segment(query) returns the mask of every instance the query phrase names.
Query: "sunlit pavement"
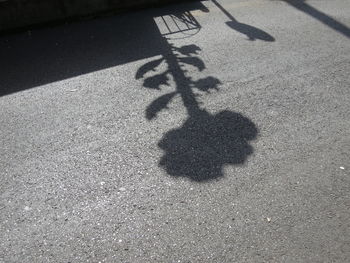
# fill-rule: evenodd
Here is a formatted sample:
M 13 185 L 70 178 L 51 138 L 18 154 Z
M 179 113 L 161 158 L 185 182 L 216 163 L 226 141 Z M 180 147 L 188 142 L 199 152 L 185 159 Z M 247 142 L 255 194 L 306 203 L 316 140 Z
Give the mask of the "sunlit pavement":
M 151 9 L 55 27 L 38 29 L 0 37 L 0 144 L 2 153 L 0 159 L 0 262 L 347 262 L 350 257 L 350 156 L 350 2 L 346 0 L 277 1 L 263 0 L 212 0 Z

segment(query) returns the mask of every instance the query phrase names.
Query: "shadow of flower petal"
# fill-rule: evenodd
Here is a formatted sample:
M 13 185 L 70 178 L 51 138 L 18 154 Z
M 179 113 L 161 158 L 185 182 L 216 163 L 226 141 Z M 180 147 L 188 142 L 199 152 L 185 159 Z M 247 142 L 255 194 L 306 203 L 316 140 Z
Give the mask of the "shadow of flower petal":
M 243 164 L 249 155 L 254 151 L 248 141 L 254 140 L 258 134 L 258 130 L 254 124 L 249 119 L 238 113 L 229 111 L 223 111 L 217 114 L 212 115 L 205 111 L 202 111 L 195 116 L 190 116 L 180 128 L 171 130 L 164 135 L 158 145 L 165 152 L 159 163 L 160 166 L 164 168 L 169 175 L 179 177 L 187 177 L 194 181 L 200 182 L 209 180 L 223 176 L 223 166 L 227 164 L 233 164 L 238 165 Z

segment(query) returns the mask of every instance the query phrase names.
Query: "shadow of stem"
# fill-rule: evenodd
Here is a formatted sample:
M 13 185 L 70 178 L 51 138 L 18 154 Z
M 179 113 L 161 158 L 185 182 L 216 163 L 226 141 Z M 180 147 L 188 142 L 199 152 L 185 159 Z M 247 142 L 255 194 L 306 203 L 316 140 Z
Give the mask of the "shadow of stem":
M 221 83 L 217 78 L 210 76 L 197 80 L 185 75 L 183 68 L 189 65 L 201 71 L 205 69 L 205 64 L 197 55 L 201 48 L 195 45 L 189 45 L 178 48 L 168 43 L 164 37 L 163 41 L 165 53 L 162 58 L 149 62 L 141 67 L 136 74 L 136 78 L 142 78 L 150 72 L 157 72 L 157 67 L 163 62 L 167 64 L 167 70 L 144 79 L 144 87 L 159 90 L 165 86 L 169 86 L 167 80 L 171 74 L 175 84 L 175 90 L 156 99 L 146 108 L 146 119 L 153 120 L 164 108 L 165 110 L 176 95 L 180 96 L 188 114 L 188 118 L 181 127 L 169 131 L 164 134 L 158 145 L 164 152 L 159 164 L 169 175 L 179 177 L 186 177 L 193 181 L 202 182 L 221 177 L 223 176 L 223 168 L 224 164 L 240 165 L 244 163 L 248 156 L 253 153 L 253 148 L 248 142 L 257 138 L 258 130 L 253 122 L 239 113 L 228 111 L 222 111 L 213 115 L 200 107 L 193 90 L 209 93 L 213 90 L 217 90 Z

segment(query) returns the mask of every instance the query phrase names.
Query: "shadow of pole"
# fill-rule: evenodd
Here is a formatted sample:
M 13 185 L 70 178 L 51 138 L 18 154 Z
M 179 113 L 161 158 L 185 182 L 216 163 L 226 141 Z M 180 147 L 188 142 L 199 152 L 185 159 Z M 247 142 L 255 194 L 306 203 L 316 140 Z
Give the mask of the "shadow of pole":
M 274 37 L 271 36 L 271 35 L 264 31 L 253 26 L 238 22 L 226 9 L 215 0 L 212 0 L 213 3 L 231 20 L 225 23 L 231 28 L 247 36 L 249 40 L 253 41 L 256 40 L 261 40 L 271 42 L 275 41 Z
M 284 1 L 295 8 L 311 16 L 329 27 L 349 38 L 350 36 L 350 30 L 348 27 L 329 16 L 324 13 L 320 11 L 319 11 L 305 2 L 305 0 L 282 0 Z

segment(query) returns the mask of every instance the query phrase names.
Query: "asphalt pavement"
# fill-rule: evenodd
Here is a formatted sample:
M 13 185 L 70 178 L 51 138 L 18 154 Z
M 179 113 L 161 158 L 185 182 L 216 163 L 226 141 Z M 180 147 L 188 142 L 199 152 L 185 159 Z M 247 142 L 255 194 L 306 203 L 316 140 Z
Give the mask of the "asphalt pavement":
M 284 262 L 350 262 L 350 2 L 346 0 L 275 1 L 271 0 L 214 0 L 180 4 L 132 12 L 53 27 L 48 27 L 0 37 L 0 262 Z

